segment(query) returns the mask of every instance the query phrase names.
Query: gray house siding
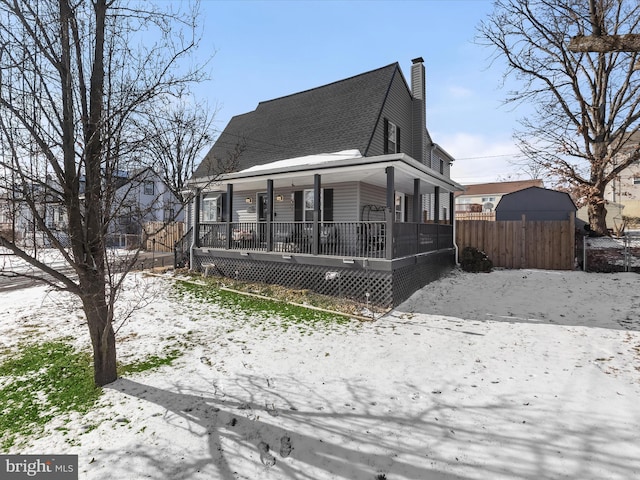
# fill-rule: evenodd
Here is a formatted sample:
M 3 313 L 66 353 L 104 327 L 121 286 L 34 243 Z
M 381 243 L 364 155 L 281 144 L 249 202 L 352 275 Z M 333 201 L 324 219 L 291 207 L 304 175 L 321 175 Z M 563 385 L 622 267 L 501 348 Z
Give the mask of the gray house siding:
M 366 221 L 369 220 L 374 221 L 383 220 L 384 216 L 383 212 L 377 212 L 374 210 L 368 209 L 371 213 L 364 218 L 362 218 L 363 212 L 363 208 L 368 205 L 373 205 L 379 207 L 384 207 L 386 202 L 386 194 L 384 188 L 361 182 L 359 183 L 360 195 L 360 201 L 357 220 L 362 220 Z
M 384 220 L 384 208 L 386 204 L 386 193 L 384 188 L 362 182 L 350 182 L 341 184 L 326 184 L 321 187 L 333 190 L 333 222 L 350 222 L 363 220 L 378 221 Z M 257 190 L 234 192 L 233 199 L 234 209 L 232 222 L 249 223 L 258 221 L 257 200 L 259 193 L 266 193 L 266 188 L 262 190 Z M 294 191 L 313 189 L 313 185 L 301 185 L 293 188 L 278 188 L 274 190 L 274 197 L 282 196 L 282 201 L 274 200 L 274 222 L 295 222 L 295 206 L 293 200 Z M 408 221 L 412 221 L 413 215 L 413 196 L 407 192 L 403 192 L 406 199 L 406 217 Z M 441 194 L 441 207 L 448 206 L 448 194 Z M 223 194 L 223 192 L 215 192 L 213 196 Z M 247 198 L 251 199 L 251 203 L 246 202 Z
M 400 151 L 409 155 L 414 158 L 412 135 L 411 130 L 412 120 L 411 116 L 412 112 L 412 99 L 405 82 L 400 72 L 396 71 L 379 119 L 376 125 L 371 143 L 365 156 L 369 156 L 384 155 L 384 119 L 386 118 L 400 128 Z
M 431 159 L 431 163 L 430 167 L 437 172 L 441 173 L 447 177 L 450 177 L 450 164 L 448 159 L 440 155 L 434 151 L 433 155 L 430 155 Z M 441 169 L 441 161 L 442 163 L 442 172 Z
M 441 221 L 445 220 L 449 220 L 453 208 L 450 202 L 450 196 L 448 192 L 440 193 L 439 198 L 439 215 L 438 219 Z M 432 222 L 435 218 L 435 195 L 433 194 L 423 196 L 423 208 L 427 213 L 427 220 Z
M 360 219 L 359 201 L 361 184 L 357 182 L 349 182 L 338 184 L 322 184 L 322 189 L 333 189 L 333 222 L 352 222 Z M 257 197 L 260 192 L 266 194 L 266 188 L 262 190 L 234 191 L 233 198 L 234 209 L 232 222 L 249 223 L 258 221 Z M 295 208 L 293 197 L 294 191 L 313 189 L 313 185 L 302 185 L 298 186 L 274 189 L 274 222 L 295 222 Z M 377 193 L 365 193 L 365 197 L 373 199 L 377 202 L 384 201 L 385 196 L 384 189 L 377 188 Z M 213 196 L 224 195 L 223 191 L 205 194 L 204 196 Z M 278 196 L 282 196 L 282 201 L 277 201 Z M 251 199 L 251 203 L 247 203 L 246 199 Z

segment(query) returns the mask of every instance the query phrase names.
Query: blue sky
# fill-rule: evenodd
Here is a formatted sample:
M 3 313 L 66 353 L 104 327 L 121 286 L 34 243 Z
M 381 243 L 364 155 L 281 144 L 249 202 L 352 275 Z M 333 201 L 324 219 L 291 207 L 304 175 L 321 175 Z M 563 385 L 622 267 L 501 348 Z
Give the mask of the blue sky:
M 211 79 L 196 89 L 197 97 L 219 107 L 215 125 L 221 131 L 232 116 L 254 110 L 259 102 L 316 87 L 397 62 L 408 80 L 412 58 L 424 57 L 427 74 L 427 126 L 434 140 L 457 159 L 452 170 L 452 177 L 460 183 L 487 182 L 516 175 L 517 168 L 508 163 L 519 153 L 512 140 L 512 133 L 522 112 L 501 105 L 508 88 L 501 87 L 503 63 L 490 63 L 491 50 L 474 43 L 477 24 L 492 11 L 492 2 L 488 0 L 353 1 L 232 1 L 202 0 L 203 37 L 199 53 L 201 59 L 215 52 L 210 65 Z

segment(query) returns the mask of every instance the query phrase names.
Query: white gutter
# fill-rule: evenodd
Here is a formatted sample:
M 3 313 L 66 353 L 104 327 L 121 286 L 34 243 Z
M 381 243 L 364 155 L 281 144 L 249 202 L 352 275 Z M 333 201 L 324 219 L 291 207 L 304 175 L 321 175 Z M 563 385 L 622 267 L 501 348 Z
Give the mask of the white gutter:
M 456 241 L 456 224 L 457 222 L 455 216 L 455 210 L 453 210 L 453 244 L 455 252 L 455 262 L 456 266 L 460 266 L 459 259 L 459 248 Z

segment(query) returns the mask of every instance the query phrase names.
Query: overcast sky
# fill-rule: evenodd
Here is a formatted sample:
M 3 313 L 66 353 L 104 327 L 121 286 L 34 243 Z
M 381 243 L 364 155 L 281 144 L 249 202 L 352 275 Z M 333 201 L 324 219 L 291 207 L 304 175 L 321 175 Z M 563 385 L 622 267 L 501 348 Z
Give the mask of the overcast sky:
M 491 0 L 347 1 L 202 1 L 204 35 L 199 54 L 202 58 L 211 53 L 215 53 L 210 65 L 211 79 L 197 89 L 197 97 L 219 106 L 215 124 L 221 131 L 233 116 L 254 110 L 258 103 L 326 84 L 397 62 L 409 83 L 411 59 L 423 56 L 427 73 L 427 127 L 433 139 L 456 158 L 451 176 L 460 183 L 480 183 L 517 175 L 517 168 L 511 164 L 519 153 L 512 140 L 513 131 L 524 111 L 501 104 L 509 89 L 501 86 L 504 64 L 489 62 L 492 51 L 475 43 L 476 27 L 492 10 Z

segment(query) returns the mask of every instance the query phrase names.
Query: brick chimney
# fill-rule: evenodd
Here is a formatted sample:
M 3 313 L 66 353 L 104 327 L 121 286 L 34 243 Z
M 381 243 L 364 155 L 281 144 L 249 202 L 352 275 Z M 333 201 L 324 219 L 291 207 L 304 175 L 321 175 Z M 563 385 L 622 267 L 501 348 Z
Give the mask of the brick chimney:
M 413 139 L 412 144 L 413 158 L 429 166 L 428 143 L 426 124 L 426 79 L 424 63 L 423 57 L 419 57 L 412 60 L 411 75 L 412 111 L 412 137 Z

